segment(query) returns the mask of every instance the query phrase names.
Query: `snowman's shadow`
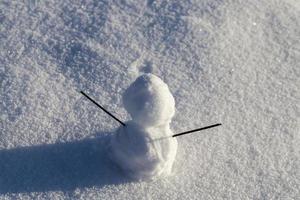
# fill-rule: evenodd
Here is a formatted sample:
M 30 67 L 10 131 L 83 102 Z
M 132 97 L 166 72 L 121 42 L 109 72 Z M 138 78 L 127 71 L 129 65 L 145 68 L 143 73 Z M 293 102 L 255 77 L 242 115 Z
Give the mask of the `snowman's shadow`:
M 108 151 L 109 138 L 111 134 L 99 133 L 97 138 L 68 143 L 49 144 L 5 150 L 0 150 L 0 194 L 27 192 L 41 192 L 58 190 L 61 191 L 69 191 L 77 188 L 92 187 L 102 187 L 106 185 L 115 185 L 130 182 L 111 162 L 108 155 Z

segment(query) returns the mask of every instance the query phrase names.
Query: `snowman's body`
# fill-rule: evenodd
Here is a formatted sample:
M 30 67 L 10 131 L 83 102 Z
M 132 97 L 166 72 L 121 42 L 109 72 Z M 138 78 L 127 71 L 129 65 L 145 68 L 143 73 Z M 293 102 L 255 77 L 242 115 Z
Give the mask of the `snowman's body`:
M 130 113 L 132 120 L 126 123 L 125 127 L 120 127 L 117 131 L 111 142 L 113 160 L 130 176 L 137 179 L 151 179 L 158 176 L 164 176 L 170 174 L 177 150 L 177 140 L 172 137 L 172 133 L 170 129 L 170 125 L 171 119 L 174 115 L 175 111 L 175 101 L 166 84 L 159 78 L 151 74 L 144 74 L 137 79 L 125 92 L 123 96 L 123 102 L 126 110 Z

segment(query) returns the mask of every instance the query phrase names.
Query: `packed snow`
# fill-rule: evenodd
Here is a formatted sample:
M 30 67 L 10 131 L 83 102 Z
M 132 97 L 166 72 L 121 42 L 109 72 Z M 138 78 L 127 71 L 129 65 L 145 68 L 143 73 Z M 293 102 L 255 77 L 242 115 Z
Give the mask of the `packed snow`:
M 135 0 L 76 0 L 58 0 L 36 1 L 0 0 L 0 199 L 196 199 L 300 199 L 300 104 L 300 1 L 294 0 L 193 0 L 188 1 L 170 0 L 145 1 Z M 170 124 L 170 129 L 174 134 L 215 123 L 223 123 L 220 127 L 178 137 L 178 147 L 175 161 L 172 168 L 172 175 L 150 181 L 138 181 L 128 178 L 110 158 L 110 143 L 120 130 L 118 123 L 78 92 L 83 91 L 124 122 L 132 119 L 124 107 L 122 97 L 127 88 L 141 75 L 151 73 L 161 78 L 167 85 L 176 102 L 176 112 Z
M 145 180 L 152 179 L 162 176 L 164 177 L 171 174 L 172 167 L 177 151 L 177 142 L 176 138 L 171 137 L 173 134 L 170 128 L 170 122 L 175 113 L 175 102 L 173 97 L 169 90 L 168 86 L 159 78 L 152 74 L 144 74 L 137 78 L 126 90 L 123 96 L 123 103 L 126 110 L 130 113 L 132 120 L 119 128 L 116 135 L 112 137 L 111 146 L 112 155 L 111 157 L 114 162 L 118 164 L 125 174 L 137 180 Z
M 164 126 L 169 125 L 170 122 L 175 113 L 175 101 L 168 87 L 161 79 L 156 76 L 152 74 L 143 74 L 133 82 L 125 92 L 123 96 L 123 103 L 126 110 L 130 115 L 133 121 L 143 127 L 160 126 Z

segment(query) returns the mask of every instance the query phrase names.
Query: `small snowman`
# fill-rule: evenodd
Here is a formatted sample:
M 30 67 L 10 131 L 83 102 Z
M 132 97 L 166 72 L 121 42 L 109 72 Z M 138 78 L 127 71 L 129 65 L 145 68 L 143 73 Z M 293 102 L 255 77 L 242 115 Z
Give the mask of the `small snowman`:
M 153 179 L 157 177 L 165 176 L 170 174 L 177 150 L 177 138 L 171 137 L 173 133 L 170 129 L 170 122 L 175 113 L 175 101 L 167 85 L 159 78 L 152 74 L 143 74 L 134 81 L 125 92 L 123 96 L 123 103 L 127 111 L 131 116 L 132 120 L 126 123 L 126 125 L 120 127 L 112 138 L 111 143 L 111 152 L 112 159 L 126 174 L 135 179 L 141 180 Z

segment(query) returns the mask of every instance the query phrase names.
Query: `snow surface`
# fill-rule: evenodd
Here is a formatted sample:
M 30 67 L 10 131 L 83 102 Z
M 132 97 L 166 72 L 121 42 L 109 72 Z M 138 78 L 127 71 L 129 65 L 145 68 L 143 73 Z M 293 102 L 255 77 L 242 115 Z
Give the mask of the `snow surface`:
M 175 113 L 175 101 L 167 85 L 158 77 L 150 73 L 146 73 L 138 77 L 126 90 L 123 96 L 123 102 L 125 109 L 129 112 L 132 119 L 125 126 L 121 125 L 116 134 L 112 137 L 110 149 L 108 151 L 112 152 L 111 157 L 112 161 L 118 165 L 123 170 L 124 174 L 136 180 L 153 180 L 159 177 L 165 177 L 171 174 L 177 150 L 177 139 L 172 137 L 173 133 L 170 129 L 171 120 Z
M 183 1 L 85 0 L 71 1 L 67 0 L 27 1 L 0 0 L 0 199 L 300 199 L 300 133 L 300 102 L 300 2 L 296 0 L 197 0 Z M 176 113 L 171 124 L 172 131 L 176 133 L 220 122 L 222 126 L 178 138 L 178 150 L 173 169 L 176 175 L 150 182 L 129 181 L 108 159 L 107 146 L 112 135 L 119 125 L 78 92 L 82 90 L 125 122 L 130 119 L 122 104 L 122 94 L 134 79 L 144 72 L 150 72 L 158 76 L 167 83 L 176 101 Z

